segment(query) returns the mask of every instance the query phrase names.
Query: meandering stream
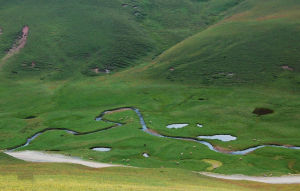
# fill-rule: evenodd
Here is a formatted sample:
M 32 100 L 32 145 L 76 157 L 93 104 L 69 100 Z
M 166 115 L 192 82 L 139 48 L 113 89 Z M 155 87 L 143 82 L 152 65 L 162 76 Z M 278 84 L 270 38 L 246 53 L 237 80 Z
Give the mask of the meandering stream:
M 42 134 L 47 132 L 56 130 L 65 131 L 76 136 L 90 134 L 102 131 L 105 131 L 114 128 L 123 126 L 124 124 L 104 119 L 103 118 L 105 114 L 111 113 L 115 111 L 122 110 L 132 110 L 138 115 L 142 129 L 144 132 L 150 135 L 163 138 L 174 139 L 179 140 L 194 141 L 201 144 L 206 146 L 211 150 L 217 152 L 226 154 L 239 155 L 245 155 L 251 152 L 264 147 L 274 147 L 300 150 L 300 147 L 293 147 L 274 145 L 263 145 L 252 147 L 249 148 L 244 150 L 238 151 L 221 151 L 216 149 L 213 145 L 206 141 L 198 140 L 197 138 L 177 137 L 168 136 L 162 135 L 156 132 L 151 131 L 147 126 L 143 117 L 139 109 L 135 108 L 128 107 L 126 108 L 121 108 L 110 110 L 105 111 L 100 114 L 95 120 L 98 121 L 110 122 L 114 124 L 114 125 L 103 129 L 82 133 L 81 133 L 67 129 L 63 129 L 51 128 L 38 132 L 29 138 L 27 139 L 26 143 L 16 147 L 8 149 L 10 150 L 8 151 L 13 151 L 17 149 L 19 149 L 28 145 L 35 139 Z

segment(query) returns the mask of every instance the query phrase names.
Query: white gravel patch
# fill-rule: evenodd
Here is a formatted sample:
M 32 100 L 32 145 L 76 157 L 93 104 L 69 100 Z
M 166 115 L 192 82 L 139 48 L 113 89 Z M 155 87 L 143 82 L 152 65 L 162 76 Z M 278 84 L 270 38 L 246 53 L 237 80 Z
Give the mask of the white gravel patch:
M 200 174 L 211 177 L 229 180 L 237 180 L 242 181 L 240 180 L 248 181 L 252 181 L 265 183 L 272 184 L 300 184 L 300 175 L 292 175 L 277 177 L 258 177 L 254 176 L 238 175 L 226 175 L 211 173 L 204 172 L 200 172 Z
M 103 163 L 87 161 L 83 160 L 79 158 L 71 157 L 59 154 L 52 154 L 43 152 L 35 151 L 22 151 L 18 152 L 4 152 L 7 154 L 15 158 L 29 162 L 36 162 L 55 163 L 67 163 L 78 164 L 94 168 L 101 168 L 110 167 L 121 166 L 119 165 L 115 165 Z

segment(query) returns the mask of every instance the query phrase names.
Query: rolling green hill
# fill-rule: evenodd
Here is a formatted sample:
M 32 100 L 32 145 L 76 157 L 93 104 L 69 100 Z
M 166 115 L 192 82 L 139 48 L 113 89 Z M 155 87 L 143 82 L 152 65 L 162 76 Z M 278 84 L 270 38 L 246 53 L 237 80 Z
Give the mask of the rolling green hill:
M 197 34 L 179 43 L 166 51 L 156 59 L 153 68 L 149 70 L 149 75 L 157 77 L 177 81 L 184 81 L 200 83 L 247 83 L 251 82 L 258 83 L 271 82 L 275 80 L 283 80 L 288 79 L 299 87 L 300 57 L 300 1 L 294 0 L 270 0 L 266 1 L 254 0 L 246 0 L 228 12 L 225 19 Z
M 220 19 L 223 12 L 238 4 L 241 0 L 229 0 L 223 1 L 217 0 L 203 1 L 147 0 L 140 1 L 130 0 L 93 0 L 89 1 L 75 0 L 67 0 L 63 1 L 53 0 L 48 1 L 30 0 L 26 1 L 20 0 L 9 1 L 1 0 L 0 17 L 0 26 L 3 33 L 0 37 L 0 56 L 3 57 L 10 48 L 20 33 L 22 26 L 26 25 L 30 28 L 26 47 L 17 55 L 6 61 L 5 68 L 7 72 L 13 76 L 38 76 L 42 78 L 65 78 L 79 74 L 95 75 L 95 69 L 98 68 L 99 74 L 104 73 L 106 69 L 116 71 L 134 65 L 144 56 L 154 57 L 169 47 Z

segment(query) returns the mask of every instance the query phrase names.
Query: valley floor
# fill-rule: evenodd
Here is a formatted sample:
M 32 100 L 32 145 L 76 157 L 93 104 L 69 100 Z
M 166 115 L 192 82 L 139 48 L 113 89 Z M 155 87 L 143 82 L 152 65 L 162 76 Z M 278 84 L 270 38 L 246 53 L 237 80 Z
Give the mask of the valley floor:
M 0 190 L 35 190 L 40 187 L 48 190 L 79 190 L 87 186 L 91 190 L 211 190 L 246 190 L 296 190 L 300 185 L 271 185 L 253 182 L 216 179 L 193 173 L 206 171 L 221 174 L 243 174 L 251 176 L 279 176 L 289 174 L 300 174 L 300 159 L 299 150 L 287 149 L 296 146 L 300 146 L 299 123 L 298 119 L 299 109 L 299 91 L 288 87 L 260 86 L 207 86 L 175 83 L 164 81 L 148 80 L 139 75 L 136 68 L 119 73 L 97 77 L 62 81 L 45 81 L 38 79 L 18 80 L 14 81 L 3 77 L 0 83 L 0 101 L 1 107 L 0 124 L 1 142 L 0 149 L 4 150 L 18 147 L 17 151 L 42 151 L 82 158 L 82 160 L 142 168 L 121 168 L 91 169 L 87 167 L 63 164 L 41 164 L 23 163 L 1 154 L 4 161 L 1 164 Z M 138 108 L 147 127 L 151 130 L 150 134 L 142 131 L 140 118 L 135 111 L 128 109 L 111 111 L 102 116 L 103 111 L 125 107 Z M 261 145 L 280 145 L 285 147 L 266 147 L 241 155 L 230 154 L 226 152 L 242 150 Z M 252 112 L 257 108 L 270 108 L 275 112 L 260 116 Z M 227 141 L 199 138 L 213 135 L 227 135 Z M 212 151 L 208 146 L 191 140 L 205 141 L 221 152 Z M 26 145 L 27 140 L 38 132 L 44 132 Z M 112 148 L 107 152 L 100 152 L 91 149 L 98 148 Z M 175 124 L 188 124 L 177 128 L 166 128 Z M 187 137 L 187 139 L 171 139 L 167 137 Z
M 300 29 L 299 0 L 204 0 L 108 1 L 104 0 L 84 1 L 80 0 L 64 1 L 10 1 L 0 0 L 0 191 L 65 190 L 122 190 L 255 191 L 291 191 L 300 190 L 300 77 L 299 73 Z
M 27 139 L 39 132 L 44 132 L 26 146 L 18 148 L 17 151 L 27 150 L 50 151 L 94 161 L 122 165 L 157 168 L 161 167 L 186 169 L 193 171 L 211 171 L 222 174 L 243 174 L 260 176 L 267 175 L 279 176 L 290 173 L 297 174 L 300 170 L 300 159 L 299 150 L 276 147 L 267 147 L 258 149 L 245 155 L 233 155 L 226 152 L 241 150 L 262 145 L 282 145 L 287 147 L 300 146 L 298 113 L 299 115 L 299 92 L 289 89 L 255 86 L 251 87 L 243 86 L 220 87 L 216 86 L 199 86 L 166 82 L 159 82 L 144 79 L 128 70 L 124 72 L 93 78 L 85 78 L 77 80 L 62 81 L 18 80 L 14 81 L 3 78 L 0 84 L 0 90 L 1 109 L 0 122 L 1 142 L 0 149 L 4 150 L 25 144 Z M 103 111 L 123 107 L 132 107 L 139 108 L 147 127 L 154 133 L 167 136 L 167 138 L 152 135 L 142 131 L 139 117 L 134 111 L 128 110 L 113 112 L 104 116 L 105 120 L 95 120 Z M 224 142 L 220 140 L 198 139 L 202 141 L 206 141 L 222 152 L 215 152 L 207 146 L 191 140 L 200 136 L 220 135 L 230 135 L 237 138 Z M 256 107 L 271 108 L 275 112 L 267 115 L 259 116 L 252 113 Z M 177 129 L 170 129 L 166 127 L 171 124 L 188 124 L 188 126 Z M 90 148 L 103 147 L 111 148 L 110 152 L 97 152 Z M 223 165 L 207 170 L 211 165 L 207 161 L 212 160 Z M 169 139 L 169 137 L 185 137 L 189 140 Z M 144 153 L 151 157 L 145 158 Z

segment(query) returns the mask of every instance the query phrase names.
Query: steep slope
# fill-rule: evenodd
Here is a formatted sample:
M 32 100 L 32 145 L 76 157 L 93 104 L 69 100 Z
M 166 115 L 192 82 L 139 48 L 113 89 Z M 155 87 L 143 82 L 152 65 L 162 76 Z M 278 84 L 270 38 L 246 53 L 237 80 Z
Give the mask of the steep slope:
M 181 1 L 169 0 L 144 0 L 140 1 L 130 0 L 93 0 L 89 1 L 75 0 L 58 1 L 54 0 L 48 1 L 30 0 L 26 1 L 18 0 L 7 1 L 0 0 L 0 25 L 3 33 L 0 39 L 0 57 L 4 57 L 21 35 L 22 27 L 26 25 L 30 28 L 27 43 L 20 53 L 5 61 L 5 70 L 13 76 L 41 76 L 41 78 L 64 78 L 81 73 L 91 75 L 99 74 L 113 70 L 118 70 L 135 64 L 142 58 L 147 55 L 154 57 L 171 46 L 220 19 L 223 12 L 238 4 L 242 0 L 229 0 L 223 1 L 217 0 L 203 1 L 185 0 Z
M 166 51 L 155 60 L 155 65 L 148 72 L 156 77 L 179 81 L 202 83 L 242 83 L 269 82 L 273 80 L 289 78 L 294 79 L 294 82 L 299 82 L 300 62 L 300 1 L 294 0 L 270 0 L 266 1 L 254 0 L 248 0 L 233 9 L 227 12 L 227 18 L 203 31 L 183 41 Z

